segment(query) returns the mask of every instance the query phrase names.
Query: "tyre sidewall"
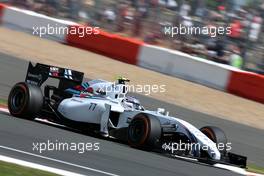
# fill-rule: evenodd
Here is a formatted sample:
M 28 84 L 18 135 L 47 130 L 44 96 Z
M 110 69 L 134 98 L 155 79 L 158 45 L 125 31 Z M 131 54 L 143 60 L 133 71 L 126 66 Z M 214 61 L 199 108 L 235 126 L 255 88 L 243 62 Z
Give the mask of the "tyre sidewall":
M 148 150 L 155 147 L 161 136 L 162 131 L 161 128 L 160 121 L 154 116 L 149 116 L 145 114 L 139 114 L 134 117 L 129 126 L 128 131 L 128 142 L 130 146 L 138 148 L 148 149 Z M 135 140 L 131 135 L 131 129 L 136 122 L 139 122 L 144 125 L 144 128 L 142 129 L 144 132 L 139 139 Z
M 128 142 L 130 146 L 135 147 L 143 147 L 147 140 L 149 135 L 150 127 L 149 119 L 145 116 L 141 115 L 139 115 L 133 119 L 129 126 L 128 131 Z M 132 134 L 136 132 L 132 130 L 135 130 L 135 125 L 143 125 L 143 130 L 141 127 L 141 129 L 143 132 L 139 138 L 135 139 L 135 136 Z
M 30 84 L 23 82 L 19 83 L 17 83 L 12 89 L 10 92 L 8 99 L 8 107 L 10 114 L 16 117 L 24 118 L 29 119 L 34 119 L 34 118 L 40 111 L 43 105 L 43 96 L 40 87 Z M 17 101 L 15 96 L 19 93 L 22 93 L 24 97 L 24 99 L 23 103 L 19 107 L 15 107 L 14 102 Z
M 202 132 L 210 139 L 215 143 L 217 144 L 217 146 L 221 143 L 225 145 L 224 149 L 223 150 L 219 150 L 219 152 L 223 155 L 227 154 L 226 153 L 226 146 L 227 142 L 228 142 L 225 134 L 223 130 L 217 127 L 213 126 L 207 126 L 200 129 L 201 133 Z

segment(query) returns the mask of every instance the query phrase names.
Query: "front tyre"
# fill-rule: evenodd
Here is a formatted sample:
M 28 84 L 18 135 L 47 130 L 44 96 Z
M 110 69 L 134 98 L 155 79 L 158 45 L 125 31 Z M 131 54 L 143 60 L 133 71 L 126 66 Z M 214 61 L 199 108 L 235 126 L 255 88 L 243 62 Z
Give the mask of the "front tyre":
M 161 127 L 160 122 L 156 117 L 148 116 L 144 114 L 138 114 L 133 119 L 129 125 L 128 130 L 128 142 L 130 146 L 137 148 L 142 148 L 146 149 L 149 148 L 153 148 L 158 142 L 161 136 Z
M 43 104 L 43 97 L 42 92 L 40 87 L 30 84 L 23 82 L 19 83 L 17 83 L 12 89 L 10 92 L 8 99 L 8 108 L 11 115 L 16 117 L 28 119 L 34 119 L 39 112 L 41 111 Z
M 203 133 L 217 145 L 220 153 L 221 153 L 222 156 L 225 156 L 226 154 L 227 139 L 225 134 L 223 130 L 217 127 L 213 126 L 206 126 L 204 127 L 203 127 L 199 130 Z

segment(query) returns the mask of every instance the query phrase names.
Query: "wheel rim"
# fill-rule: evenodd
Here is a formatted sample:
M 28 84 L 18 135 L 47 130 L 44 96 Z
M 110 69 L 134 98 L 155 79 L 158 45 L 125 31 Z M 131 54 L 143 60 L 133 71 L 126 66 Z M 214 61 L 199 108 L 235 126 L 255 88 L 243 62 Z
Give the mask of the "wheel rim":
M 136 121 L 131 125 L 129 133 L 130 136 L 132 141 L 137 142 L 135 141 L 140 141 L 142 137 L 144 134 L 144 130 L 145 128 L 143 123 L 141 122 L 143 121 L 138 121 L 138 120 Z
M 138 118 L 133 120 L 129 127 L 128 136 L 129 134 L 129 143 L 134 146 L 140 146 L 144 144 L 147 138 L 148 134 L 148 130 L 149 128 L 146 119 Z

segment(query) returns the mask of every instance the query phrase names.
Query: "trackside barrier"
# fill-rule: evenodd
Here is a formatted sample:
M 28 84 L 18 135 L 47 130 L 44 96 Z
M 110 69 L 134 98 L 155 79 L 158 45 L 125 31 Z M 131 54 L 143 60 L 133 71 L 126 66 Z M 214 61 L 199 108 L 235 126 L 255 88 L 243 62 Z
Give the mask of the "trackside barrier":
M 6 7 L 2 18 L 2 25 L 16 30 L 33 34 L 34 32 L 34 35 L 39 35 L 41 31 L 42 32 L 47 32 L 41 37 L 46 38 L 60 42 L 64 42 L 65 37 L 66 33 L 65 34 L 64 30 L 67 30 L 68 26 L 72 25 L 77 23 L 72 22 L 53 18 L 34 12 L 26 10 L 22 10 L 14 7 Z M 47 30 L 48 26 L 50 26 L 54 27 L 53 29 L 49 31 Z M 55 31 L 55 27 L 56 27 L 58 31 L 56 33 Z M 36 32 L 35 29 L 39 29 Z M 42 28 L 42 31 L 39 30 Z
M 191 56 L 187 54 L 181 52 L 163 48 L 148 45 L 144 45 L 141 50 L 138 60 L 139 66 L 164 73 L 173 76 L 205 85 L 211 87 L 222 90 L 226 90 L 226 86 L 228 82 L 230 71 L 228 65 L 226 69 L 226 67 L 216 63 L 199 58 Z
M 227 88 L 227 92 L 253 100 L 263 103 L 264 103 L 264 76 L 262 75 L 257 74 L 248 72 L 234 71 L 232 71 L 232 72 L 229 79 L 229 83 Z
M 2 23 L 2 19 L 5 7 L 5 5 L 1 4 L 0 5 L 0 25 Z
M 68 44 L 72 46 L 88 50 L 110 57 L 123 62 L 140 66 L 159 72 L 184 79 L 224 91 L 260 102 L 264 104 L 264 76 L 252 73 L 237 70 L 230 66 L 226 66 L 189 55 L 181 52 L 145 44 L 142 42 L 134 39 L 122 37 L 117 35 L 108 33 L 101 30 L 99 34 L 86 34 L 82 37 L 75 33 L 67 33 L 63 32 L 57 33 L 48 33 L 42 37 Z M 15 30 L 33 34 L 34 30 L 34 27 L 47 27 L 48 25 L 65 30 L 69 30 L 73 26 L 77 28 L 82 26 L 78 24 L 70 21 L 61 20 L 39 14 L 35 12 L 20 9 L 0 4 L 0 21 L 1 25 Z
M 79 37 L 79 35 L 77 34 L 71 34 L 71 33 L 68 35 L 66 40 L 69 45 L 95 52 L 99 54 L 107 56 L 127 63 L 136 65 L 137 63 L 137 56 L 139 52 L 140 48 L 143 44 L 143 42 L 133 39 L 123 37 L 113 34 L 108 33 L 104 31 L 100 30 L 100 34 L 87 34 L 86 33 L 84 37 Z M 79 27 L 81 26 L 77 26 L 77 28 Z

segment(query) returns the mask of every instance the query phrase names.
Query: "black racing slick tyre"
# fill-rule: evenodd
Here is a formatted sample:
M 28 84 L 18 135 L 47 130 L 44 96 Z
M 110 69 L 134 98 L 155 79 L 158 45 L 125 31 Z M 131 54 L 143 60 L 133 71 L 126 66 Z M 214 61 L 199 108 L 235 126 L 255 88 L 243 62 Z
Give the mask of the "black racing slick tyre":
M 41 110 L 43 106 L 43 95 L 40 87 L 30 84 L 23 82 L 19 83 L 17 83 L 12 89 L 10 92 L 8 99 L 8 108 L 11 115 L 17 117 L 21 118 L 30 119 L 30 120 L 35 118 Z
M 161 128 L 160 122 L 156 117 L 148 116 L 144 114 L 138 114 L 133 119 L 129 125 L 128 130 L 128 144 L 132 147 L 146 149 L 150 147 L 154 147 L 158 142 L 161 136 L 162 131 Z
M 215 143 L 216 143 L 221 154 L 221 155 L 225 156 L 226 152 L 227 142 L 227 138 L 223 130 L 217 127 L 213 126 L 207 126 L 203 127 L 199 130 L 203 133 L 210 139 Z

